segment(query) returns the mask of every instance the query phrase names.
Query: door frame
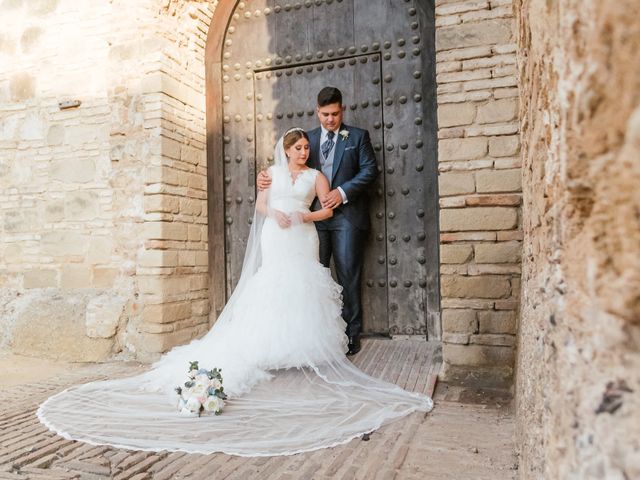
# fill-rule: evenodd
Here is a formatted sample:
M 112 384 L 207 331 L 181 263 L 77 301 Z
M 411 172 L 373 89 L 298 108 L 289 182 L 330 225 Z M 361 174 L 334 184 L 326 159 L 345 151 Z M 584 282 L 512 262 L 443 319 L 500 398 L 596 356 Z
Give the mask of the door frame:
M 224 215 L 224 166 L 223 121 L 222 106 L 223 102 L 222 87 L 223 46 L 226 33 L 237 5 L 242 0 L 230 0 L 218 3 L 209 26 L 205 48 L 206 137 L 207 173 L 208 254 L 209 268 L 209 282 L 211 322 L 217 318 L 226 302 L 225 220 Z M 440 295 L 439 252 L 439 239 L 435 239 L 434 250 L 425 254 L 435 256 L 436 269 L 428 281 L 436 287 L 428 293 L 424 307 L 427 320 L 427 340 L 440 340 L 442 335 Z M 418 8 L 418 15 L 421 21 L 421 34 L 433 41 L 424 43 L 429 52 L 435 59 L 435 25 L 433 21 L 434 11 L 427 12 L 424 8 Z M 435 104 L 435 64 L 434 62 L 432 76 L 422 75 L 423 89 L 425 100 L 422 104 L 424 109 L 423 118 L 435 117 L 431 120 L 437 124 L 435 111 L 431 112 L 426 108 L 428 98 Z M 432 198 L 439 198 L 437 180 L 434 185 L 425 184 L 425 195 L 428 201 Z M 427 209 L 427 221 L 435 223 L 439 235 L 439 208 L 433 210 Z M 434 151 L 437 159 L 437 138 L 432 145 L 428 140 L 425 147 Z M 436 164 L 428 168 L 435 168 L 435 174 L 437 179 L 437 160 Z M 433 89 L 428 88 L 427 82 L 433 82 Z
M 226 302 L 226 273 L 224 207 L 224 176 L 223 149 L 222 80 L 222 62 L 224 38 L 234 11 L 239 0 L 219 2 L 215 9 L 209 27 L 205 49 L 206 132 L 207 180 L 207 216 L 209 279 L 210 317 L 210 323 L 214 322 L 222 310 Z

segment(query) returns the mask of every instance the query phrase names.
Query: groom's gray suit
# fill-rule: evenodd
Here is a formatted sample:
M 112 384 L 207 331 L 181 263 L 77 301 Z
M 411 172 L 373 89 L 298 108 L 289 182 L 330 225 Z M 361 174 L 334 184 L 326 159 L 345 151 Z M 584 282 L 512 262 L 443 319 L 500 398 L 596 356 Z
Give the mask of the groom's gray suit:
M 370 224 L 367 193 L 377 174 L 376 162 L 368 131 L 358 128 L 342 124 L 337 132 L 348 132 L 348 136 L 339 134 L 335 136 L 335 145 L 328 160 L 333 160 L 332 167 L 324 168 L 326 161 L 321 153 L 320 146 L 322 131 L 321 126 L 308 132 L 310 147 L 309 166 L 324 172 L 328 178 L 332 189 L 340 187 L 347 201 L 335 209 L 333 218 L 320 222 L 316 222 L 320 245 L 320 261 L 325 267 L 329 267 L 331 256 L 333 255 L 338 282 L 343 288 L 343 318 L 347 324 L 347 335 L 351 337 L 359 335 L 362 329 L 361 280 L 364 247 Z M 322 208 L 317 198 L 312 206 L 312 211 Z

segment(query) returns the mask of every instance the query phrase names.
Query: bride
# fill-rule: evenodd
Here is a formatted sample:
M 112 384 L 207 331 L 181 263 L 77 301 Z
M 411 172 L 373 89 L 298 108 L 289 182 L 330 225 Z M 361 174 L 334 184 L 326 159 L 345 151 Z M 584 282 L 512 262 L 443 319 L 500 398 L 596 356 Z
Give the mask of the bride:
M 303 129 L 293 127 L 277 143 L 274 166 L 270 167 L 272 183 L 269 189 L 259 193 L 240 280 L 213 328 L 202 338 L 169 351 L 145 373 L 129 378 L 101 381 L 73 387 L 48 399 L 38 410 L 38 417 L 48 428 L 68 439 L 137 450 L 206 453 L 220 452 L 244 456 L 288 455 L 341 444 L 417 410 L 430 411 L 433 405 L 430 397 L 406 391 L 397 386 L 364 374 L 346 358 L 347 339 L 341 313 L 341 288 L 318 260 L 318 237 L 313 222 L 331 217 L 331 209 L 310 212 L 311 201 L 329 191 L 329 183 L 322 173 L 306 166 L 309 153 L 309 140 Z M 190 361 L 198 361 L 201 367 L 221 369 L 228 404 L 220 416 L 185 417 L 178 414 L 175 387 L 185 381 Z

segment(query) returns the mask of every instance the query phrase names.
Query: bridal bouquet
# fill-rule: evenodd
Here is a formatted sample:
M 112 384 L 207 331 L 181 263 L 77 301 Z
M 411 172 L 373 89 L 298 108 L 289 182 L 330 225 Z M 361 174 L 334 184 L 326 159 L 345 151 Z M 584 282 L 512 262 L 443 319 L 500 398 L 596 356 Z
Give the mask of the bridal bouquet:
M 188 378 L 183 387 L 178 386 L 175 390 L 179 396 L 178 400 L 177 407 L 180 414 L 191 416 L 201 416 L 203 412 L 208 413 L 220 414 L 224 405 L 224 401 L 227 397 L 222 386 L 222 379 L 221 370 L 215 368 L 211 370 L 200 368 L 197 361 L 190 363 Z

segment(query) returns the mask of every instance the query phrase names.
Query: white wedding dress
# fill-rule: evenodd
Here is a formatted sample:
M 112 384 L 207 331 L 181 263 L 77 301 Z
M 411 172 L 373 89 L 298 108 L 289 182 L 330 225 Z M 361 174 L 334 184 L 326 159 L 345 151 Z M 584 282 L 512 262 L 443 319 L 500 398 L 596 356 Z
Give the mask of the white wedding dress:
M 430 398 L 366 375 L 344 356 L 347 349 L 346 325 L 341 316 L 341 288 L 318 260 L 318 238 L 314 224 L 299 224 L 283 230 L 274 219 L 255 215 L 240 282 L 216 323 L 205 337 L 169 351 L 148 372 L 129 378 L 95 382 L 71 388 L 48 399 L 38 410 L 39 419 L 53 431 L 69 439 L 139 450 L 203 453 L 221 452 L 245 456 L 287 455 L 341 444 L 414 411 L 429 411 L 433 406 Z M 224 389 L 229 398 L 221 415 L 190 418 L 178 415 L 175 387 L 184 383 L 190 361 L 198 361 L 203 368 L 222 368 Z M 304 170 L 294 181 L 287 167 L 281 163 L 271 168 L 272 185 L 268 192 L 268 207 L 286 212 L 307 211 L 315 196 L 316 169 Z M 280 138 L 278 157 L 283 158 Z

